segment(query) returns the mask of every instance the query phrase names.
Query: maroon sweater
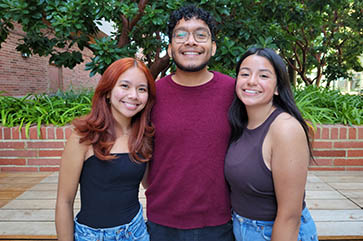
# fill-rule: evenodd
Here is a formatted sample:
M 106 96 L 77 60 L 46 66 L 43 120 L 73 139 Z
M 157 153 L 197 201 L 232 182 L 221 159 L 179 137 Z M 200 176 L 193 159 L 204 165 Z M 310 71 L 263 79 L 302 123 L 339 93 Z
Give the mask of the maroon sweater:
M 227 117 L 227 113 L 233 98 L 234 86 L 234 80 L 230 77 L 214 71 L 214 78 L 207 83 L 196 87 L 187 87 L 179 85 L 173 82 L 170 75 L 163 78 L 156 82 L 157 92 L 156 102 L 152 112 L 152 121 L 155 126 L 155 135 L 153 159 L 150 164 L 149 177 L 149 187 L 146 192 L 147 202 L 147 216 L 149 220 L 155 223 L 175 228 L 187 229 L 221 225 L 231 220 L 231 212 L 228 188 L 224 176 L 224 161 L 230 135 L 230 128 Z

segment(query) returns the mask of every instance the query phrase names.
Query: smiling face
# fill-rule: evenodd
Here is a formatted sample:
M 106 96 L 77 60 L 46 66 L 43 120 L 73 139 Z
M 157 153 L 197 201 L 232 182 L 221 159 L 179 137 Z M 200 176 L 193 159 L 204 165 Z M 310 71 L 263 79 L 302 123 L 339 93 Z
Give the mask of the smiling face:
M 210 31 L 207 24 L 203 20 L 192 18 L 186 21 L 184 18 L 178 22 L 173 31 L 173 33 L 181 30 L 189 32 L 189 36 L 184 43 L 177 43 L 176 39 L 172 37 L 172 40 L 168 48 L 168 53 L 173 59 L 176 64 L 177 68 L 183 71 L 188 72 L 195 72 L 205 69 L 211 57 L 214 56 L 216 49 L 216 45 L 214 41 L 212 41 Z M 194 38 L 193 33 L 200 30 L 207 31 L 209 34 L 209 38 L 206 42 L 202 43 L 198 43 Z
M 273 97 L 274 94 L 278 94 L 276 86 L 277 82 L 276 74 L 273 66 L 267 58 L 256 55 L 251 55 L 245 58 L 241 64 L 237 79 L 236 88 L 236 93 L 239 99 L 245 104 L 246 108 L 250 106 L 272 105 Z
M 123 120 L 130 121 L 132 117 L 142 110 L 145 106 L 148 100 L 148 83 L 145 75 L 140 69 L 136 67 L 132 67 L 120 75 L 115 85 L 112 90 L 108 96 L 110 100 L 112 114 L 116 120 Z

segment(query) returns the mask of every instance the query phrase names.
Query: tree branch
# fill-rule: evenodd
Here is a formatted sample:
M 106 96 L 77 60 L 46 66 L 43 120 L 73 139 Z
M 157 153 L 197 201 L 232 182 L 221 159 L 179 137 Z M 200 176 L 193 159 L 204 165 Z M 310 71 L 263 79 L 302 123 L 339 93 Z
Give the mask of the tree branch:
M 129 30 L 131 30 L 137 23 L 141 18 L 143 16 L 144 12 L 144 10 L 148 2 L 148 0 L 140 0 L 138 5 L 139 11 L 139 12 L 134 18 L 131 22 L 129 26 Z
M 129 31 L 128 27 L 129 23 L 128 19 L 123 15 L 121 15 L 122 23 L 122 31 L 118 41 L 117 47 L 121 48 L 126 45 L 129 41 L 128 36 Z

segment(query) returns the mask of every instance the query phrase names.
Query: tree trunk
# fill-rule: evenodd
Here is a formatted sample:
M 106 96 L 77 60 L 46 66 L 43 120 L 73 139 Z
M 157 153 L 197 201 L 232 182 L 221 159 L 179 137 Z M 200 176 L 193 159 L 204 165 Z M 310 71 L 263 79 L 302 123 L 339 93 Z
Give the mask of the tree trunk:
M 288 69 L 289 79 L 292 86 L 296 87 L 297 83 L 296 72 L 290 65 L 288 65 Z M 296 65 L 296 60 L 291 58 L 289 60 L 290 64 L 291 62 L 295 67 Z
M 165 69 L 169 67 L 170 59 L 168 55 L 167 54 L 161 58 L 156 59 L 151 65 L 150 68 L 151 73 L 154 78 L 155 80 L 161 72 L 165 71 Z

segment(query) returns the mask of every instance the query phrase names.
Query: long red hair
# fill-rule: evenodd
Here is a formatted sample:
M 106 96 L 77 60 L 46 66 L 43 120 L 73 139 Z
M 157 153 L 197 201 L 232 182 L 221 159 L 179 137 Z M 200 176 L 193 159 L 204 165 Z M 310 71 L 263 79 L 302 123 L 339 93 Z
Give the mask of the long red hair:
M 105 71 L 97 85 L 92 101 L 92 105 L 91 112 L 85 116 L 74 120 L 73 123 L 75 130 L 81 136 L 80 143 L 86 142 L 93 146 L 95 156 L 102 160 L 110 160 L 116 157 L 109 153 L 116 140 L 115 124 L 116 122 L 111 112 L 110 104 L 107 100 L 107 96 L 116 84 L 119 76 L 129 69 L 135 67 L 139 69 L 145 74 L 148 84 L 148 99 L 144 109 L 131 118 L 131 130 L 128 142 L 128 146 L 131 159 L 135 161 L 146 162 L 151 158 L 152 152 L 152 140 L 154 133 L 154 128 L 150 121 L 150 114 L 155 98 L 155 82 L 147 66 L 142 62 L 133 58 L 122 58 L 112 63 Z

